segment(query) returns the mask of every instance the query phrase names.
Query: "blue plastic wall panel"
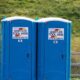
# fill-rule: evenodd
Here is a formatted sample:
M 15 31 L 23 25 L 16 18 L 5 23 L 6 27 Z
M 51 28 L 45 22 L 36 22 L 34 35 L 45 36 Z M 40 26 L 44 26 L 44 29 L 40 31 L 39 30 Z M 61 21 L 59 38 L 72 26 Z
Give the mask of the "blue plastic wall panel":
M 2 22 L 3 34 L 3 47 L 2 62 L 2 80 L 35 80 L 36 78 L 36 29 L 35 25 L 36 27 L 35 23 L 27 20 L 22 20 L 18 19 L 20 20 L 4 21 Z
M 71 23 L 59 21 L 50 21 L 46 22 L 39 22 L 38 27 L 38 67 L 37 71 L 38 75 L 38 80 L 70 80 L 70 39 L 71 35 L 70 37 L 71 31 Z

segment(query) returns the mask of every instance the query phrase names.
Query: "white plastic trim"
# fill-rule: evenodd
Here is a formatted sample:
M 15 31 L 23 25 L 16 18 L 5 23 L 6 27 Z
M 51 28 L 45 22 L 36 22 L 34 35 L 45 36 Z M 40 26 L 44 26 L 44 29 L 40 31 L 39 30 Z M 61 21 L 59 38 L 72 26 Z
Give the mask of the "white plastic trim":
M 71 23 L 71 21 L 66 19 L 54 17 L 51 17 L 47 18 L 43 18 L 38 20 L 38 22 L 43 22 L 56 21 L 60 21 L 64 22 Z
M 0 20 L 3 21 L 7 21 L 18 20 L 29 20 L 34 22 L 35 20 L 30 18 L 18 16 L 13 16 L 15 17 L 10 17 Z
M 19 16 L 13 16 L 15 17 L 10 17 L 0 20 L 2 21 L 6 21 L 19 20 L 28 20 L 34 22 L 43 22 L 56 21 L 60 21 L 64 22 L 71 23 L 71 21 L 66 19 L 55 17 L 42 18 L 38 20 L 35 20 L 30 18 Z

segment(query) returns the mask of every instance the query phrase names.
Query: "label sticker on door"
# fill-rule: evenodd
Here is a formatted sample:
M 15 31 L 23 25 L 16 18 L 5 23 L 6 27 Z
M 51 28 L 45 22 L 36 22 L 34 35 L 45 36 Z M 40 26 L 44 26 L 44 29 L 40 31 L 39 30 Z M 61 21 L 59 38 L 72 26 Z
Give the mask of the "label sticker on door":
M 64 40 L 64 28 L 49 28 L 48 31 L 48 39 L 51 40 Z
M 29 37 L 29 32 L 28 27 L 13 27 L 12 30 L 12 39 L 28 39 Z

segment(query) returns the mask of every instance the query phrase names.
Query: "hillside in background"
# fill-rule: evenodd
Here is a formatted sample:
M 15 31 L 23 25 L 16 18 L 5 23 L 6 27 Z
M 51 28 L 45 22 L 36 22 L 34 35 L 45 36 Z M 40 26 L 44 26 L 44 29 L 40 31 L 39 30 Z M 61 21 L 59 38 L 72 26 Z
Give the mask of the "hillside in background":
M 73 35 L 74 33 L 77 37 L 78 35 L 80 36 L 79 34 L 78 34 L 80 31 L 80 26 L 79 28 L 80 24 L 80 18 L 79 20 L 80 16 L 80 0 L 0 0 L 0 18 L 1 20 L 3 16 L 8 16 L 6 17 L 10 16 L 13 16 L 18 15 L 32 17 L 30 18 L 35 18 L 36 16 L 41 17 L 47 17 L 52 16 L 61 17 L 72 20 L 73 22 Z M 76 33 L 77 31 L 78 33 Z

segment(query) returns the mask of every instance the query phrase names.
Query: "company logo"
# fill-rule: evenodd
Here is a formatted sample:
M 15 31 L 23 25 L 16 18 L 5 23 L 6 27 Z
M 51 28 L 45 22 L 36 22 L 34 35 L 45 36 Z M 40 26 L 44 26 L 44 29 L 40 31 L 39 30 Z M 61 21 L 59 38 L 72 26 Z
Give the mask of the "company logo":
M 51 40 L 64 40 L 64 28 L 49 28 L 48 31 L 48 39 Z
M 29 32 L 28 27 L 13 27 L 12 30 L 12 38 L 15 39 L 28 39 L 29 37 Z

